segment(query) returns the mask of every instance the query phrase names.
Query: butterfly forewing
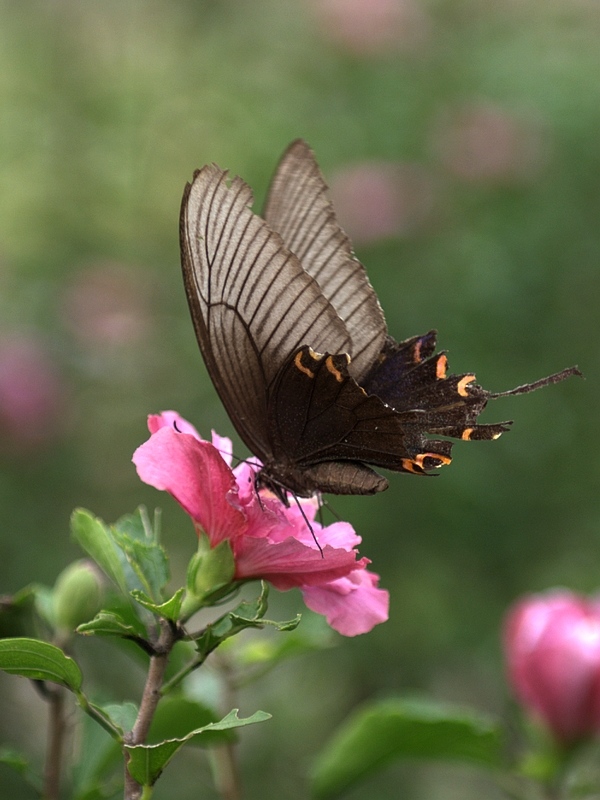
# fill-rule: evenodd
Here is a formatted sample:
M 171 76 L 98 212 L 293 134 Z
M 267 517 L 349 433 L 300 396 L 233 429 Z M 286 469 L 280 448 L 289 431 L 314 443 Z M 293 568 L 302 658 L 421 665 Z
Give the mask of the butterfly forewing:
M 322 291 L 346 326 L 351 338 L 349 353 L 352 359 L 349 369 L 352 376 L 359 381 L 370 369 L 383 347 L 386 334 L 386 325 L 382 310 L 362 264 L 354 257 L 350 241 L 337 222 L 333 208 L 327 194 L 327 186 L 309 146 L 303 140 L 297 140 L 288 147 L 279 164 L 270 186 L 264 213 L 268 226 L 280 234 L 287 248 L 296 255 L 306 272 L 316 279 Z M 329 352 L 338 352 L 330 346 L 325 349 Z
M 279 235 L 271 231 L 263 220 L 251 211 L 252 192 L 241 179 L 236 178 L 228 185 L 225 171 L 209 164 L 197 173 L 192 184 L 187 186 L 182 203 L 180 233 L 185 287 L 199 343 L 211 377 L 228 412 L 243 439 L 256 455 L 264 459 L 271 453 L 266 407 L 268 388 L 278 371 L 297 347 L 307 343 L 316 350 L 330 348 L 342 353 L 350 348 L 350 340 L 344 325 L 314 279 L 305 272 L 297 258 L 283 244 Z

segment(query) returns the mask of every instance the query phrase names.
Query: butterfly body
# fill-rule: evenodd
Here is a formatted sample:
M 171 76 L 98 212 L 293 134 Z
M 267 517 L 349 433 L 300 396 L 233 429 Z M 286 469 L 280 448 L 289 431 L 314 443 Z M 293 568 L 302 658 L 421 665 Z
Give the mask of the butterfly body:
M 446 354 L 435 353 L 436 331 L 399 342 L 389 336 L 379 301 L 336 218 L 326 192 L 327 188 L 309 146 L 298 139 L 284 153 L 271 184 L 263 219 L 251 210 L 252 190 L 237 176 L 228 184 L 227 173 L 214 165 L 204 166 L 186 187 L 181 207 L 180 234 L 184 283 L 196 333 L 210 376 L 242 440 L 264 464 L 258 480 L 284 498 L 286 490 L 305 497 L 319 491 L 340 494 L 370 494 L 387 489 L 388 482 L 370 466 L 423 475 L 451 461 L 451 443 L 439 435 L 467 440 L 497 438 L 511 423 L 479 424 L 476 419 L 493 395 L 474 383 L 474 374 L 448 375 Z M 579 372 L 574 368 L 507 393 L 521 393 Z

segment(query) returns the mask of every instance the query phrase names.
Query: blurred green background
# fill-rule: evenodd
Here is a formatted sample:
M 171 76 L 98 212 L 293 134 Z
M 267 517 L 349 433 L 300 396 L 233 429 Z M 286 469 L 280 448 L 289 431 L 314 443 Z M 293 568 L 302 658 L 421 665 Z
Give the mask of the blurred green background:
M 497 400 L 483 421 L 516 420 L 512 431 L 499 441 L 456 445 L 454 463 L 434 481 L 393 475 L 389 491 L 375 498 L 333 498 L 332 507 L 363 535 L 363 550 L 391 594 L 391 620 L 367 635 L 283 666 L 268 680 L 244 691 L 237 700 L 245 716 L 260 707 L 274 714 L 274 721 L 242 732 L 241 762 L 248 798 L 306 797 L 306 768 L 339 722 L 365 699 L 413 689 L 503 714 L 507 708 L 498 631 L 506 608 L 519 594 L 559 584 L 595 592 L 599 580 L 597 355 L 600 245 L 600 6 L 588 0 L 311 0 L 179 0 L 26 0 L 0 3 L 0 593 L 9 593 L 33 580 L 49 584 L 79 552 L 67 534 L 70 511 L 81 504 L 110 521 L 142 504 L 163 507 L 165 535 L 177 581 L 195 545 L 194 529 L 173 501 L 139 482 L 129 458 L 146 436 L 146 414 L 174 407 L 204 432 L 233 433 L 198 353 L 179 274 L 178 215 L 183 185 L 208 160 L 245 177 L 262 203 L 272 169 L 288 142 L 301 135 L 312 145 L 338 204 L 339 214 L 382 301 L 391 333 L 399 340 L 435 327 L 454 371 L 474 371 L 486 389 L 504 390 L 578 362 L 587 376 L 525 397 Z M 390 768 L 348 797 L 474 798 L 499 796 L 491 785 L 461 768 L 411 765 Z M 1 736 L 34 754 L 41 753 L 44 707 L 25 681 L 1 676 Z M 85 639 L 78 654 L 108 698 L 139 697 L 141 671 L 110 649 Z M 204 755 L 191 750 L 157 786 L 156 798 L 214 798 Z M 274 597 L 272 615 L 294 614 L 302 601 L 293 593 Z M 30 798 L 1 767 L 0 776 L 13 798 Z

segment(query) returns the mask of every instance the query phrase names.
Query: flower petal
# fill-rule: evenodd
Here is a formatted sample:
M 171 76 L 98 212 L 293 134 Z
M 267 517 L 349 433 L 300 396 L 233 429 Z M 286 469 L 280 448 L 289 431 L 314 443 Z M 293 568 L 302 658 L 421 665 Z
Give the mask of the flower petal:
M 176 412 L 172 411 L 164 411 L 158 414 L 148 416 L 148 427 L 151 433 L 155 433 L 163 427 L 169 427 L 180 433 L 190 434 L 200 441 L 203 441 L 202 437 L 200 436 L 195 427 Z
M 353 636 L 369 632 L 374 626 L 387 620 L 389 608 L 389 593 L 385 590 L 377 588 L 379 576 L 364 569 L 354 571 L 346 577 L 332 582 L 328 585 L 303 588 L 302 591 L 305 603 L 310 609 L 325 616 L 329 625 L 340 633 L 346 636 Z
M 239 538 L 234 545 L 234 555 L 236 563 L 236 575 L 237 579 L 262 578 L 267 580 L 280 590 L 285 590 L 295 587 L 321 585 L 345 576 L 356 570 L 361 570 L 367 563 L 366 559 L 357 560 L 357 552 L 324 547 L 322 555 L 316 548 L 308 547 L 291 536 L 281 542 L 274 543 L 265 538 L 245 536 Z
M 173 427 L 162 427 L 135 451 L 133 458 L 140 479 L 160 490 L 166 490 L 181 504 L 184 509 L 206 532 L 213 547 L 225 539 L 240 535 L 246 528 L 246 516 L 237 504 L 237 485 L 232 472 L 213 445 L 186 433 L 178 433 Z

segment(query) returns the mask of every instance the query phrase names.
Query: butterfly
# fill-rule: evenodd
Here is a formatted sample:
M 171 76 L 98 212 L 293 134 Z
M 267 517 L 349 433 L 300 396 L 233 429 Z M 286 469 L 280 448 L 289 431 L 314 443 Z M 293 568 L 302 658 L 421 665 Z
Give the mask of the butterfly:
M 479 425 L 477 418 L 491 398 L 524 393 L 580 373 L 576 366 L 506 392 L 492 393 L 475 384 L 475 374 L 449 374 L 446 353 L 436 351 L 436 330 L 397 343 L 388 333 L 383 312 L 362 264 L 354 256 L 350 240 L 340 227 L 313 152 L 303 140 L 295 140 L 285 151 L 272 179 L 262 217 L 252 211 L 253 191 L 239 176 L 229 180 L 228 173 L 214 164 L 203 166 L 185 187 L 180 214 L 180 240 L 184 283 L 196 335 L 211 378 L 240 437 L 263 464 L 257 482 L 285 500 L 286 492 L 305 497 L 321 491 L 336 494 L 372 494 L 386 489 L 389 482 L 372 467 L 425 476 L 450 463 L 452 444 L 446 437 L 468 440 L 495 439 L 508 429 L 512 421 Z

